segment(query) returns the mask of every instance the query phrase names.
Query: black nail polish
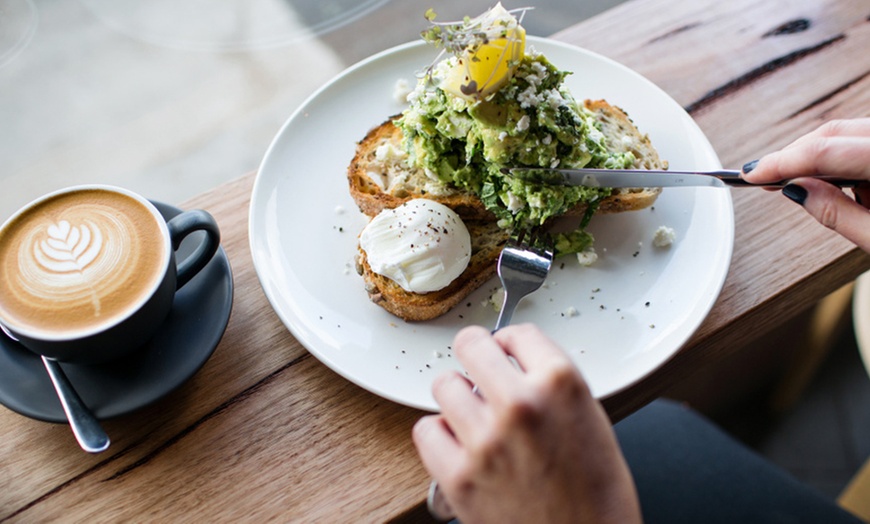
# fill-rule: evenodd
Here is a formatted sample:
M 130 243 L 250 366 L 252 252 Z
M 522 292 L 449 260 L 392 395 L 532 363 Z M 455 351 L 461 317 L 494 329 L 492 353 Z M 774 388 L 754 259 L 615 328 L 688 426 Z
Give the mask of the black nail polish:
M 800 205 L 804 205 L 806 199 L 808 194 L 807 190 L 803 187 L 796 184 L 787 184 L 782 190 L 782 194 L 784 195 L 796 203 Z
M 752 171 L 755 167 L 757 167 L 759 160 L 754 160 L 745 164 L 744 165 L 742 169 L 743 173 L 748 173 Z

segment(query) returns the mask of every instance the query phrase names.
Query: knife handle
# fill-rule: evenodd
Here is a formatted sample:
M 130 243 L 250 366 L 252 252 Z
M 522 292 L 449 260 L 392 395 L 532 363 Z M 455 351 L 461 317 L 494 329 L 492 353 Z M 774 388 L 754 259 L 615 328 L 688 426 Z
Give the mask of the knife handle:
M 782 188 L 794 180 L 785 180 L 780 182 L 767 184 L 752 184 L 741 178 L 739 171 L 723 171 L 710 173 L 723 181 L 727 185 L 733 187 L 753 187 Z M 816 179 L 821 180 L 840 188 L 849 188 L 854 187 L 861 182 L 860 180 L 826 176 L 817 176 Z

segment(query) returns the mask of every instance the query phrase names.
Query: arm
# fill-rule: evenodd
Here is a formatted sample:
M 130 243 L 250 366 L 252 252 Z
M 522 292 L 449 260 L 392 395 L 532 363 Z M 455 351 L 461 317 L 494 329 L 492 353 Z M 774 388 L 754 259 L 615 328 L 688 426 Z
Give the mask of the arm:
M 414 427 L 413 438 L 426 468 L 438 482 L 462 522 L 641 522 L 637 493 L 607 416 L 600 404 L 591 396 L 588 386 L 571 360 L 532 324 L 506 327 L 493 335 L 480 326 L 461 330 L 454 341 L 454 352 L 478 386 L 481 394 L 476 396 L 469 381 L 457 373 L 443 375 L 432 388 L 443 414 L 424 417 Z M 506 357 L 511 355 L 519 365 L 519 370 Z
M 836 231 L 866 251 L 870 252 L 870 171 L 870 118 L 831 121 L 779 151 L 767 155 L 756 162 L 751 162 L 744 166 L 744 178 L 751 183 L 765 183 L 796 179 L 782 191 L 785 195 L 804 206 L 806 210 L 822 224 Z M 861 181 L 853 190 L 854 200 L 842 191 L 812 177 L 821 174 L 854 179 Z

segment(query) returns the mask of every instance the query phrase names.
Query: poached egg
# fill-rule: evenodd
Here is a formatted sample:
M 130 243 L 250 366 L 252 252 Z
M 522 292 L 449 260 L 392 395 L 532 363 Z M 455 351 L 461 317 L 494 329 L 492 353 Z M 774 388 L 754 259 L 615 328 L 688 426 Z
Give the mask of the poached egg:
M 465 270 L 471 258 L 471 239 L 467 228 L 457 213 L 442 204 L 426 199 L 413 199 L 394 209 L 386 209 L 373 218 L 360 235 L 360 247 L 365 253 L 372 271 L 391 279 L 408 292 L 425 293 L 439 290 L 447 286 Z

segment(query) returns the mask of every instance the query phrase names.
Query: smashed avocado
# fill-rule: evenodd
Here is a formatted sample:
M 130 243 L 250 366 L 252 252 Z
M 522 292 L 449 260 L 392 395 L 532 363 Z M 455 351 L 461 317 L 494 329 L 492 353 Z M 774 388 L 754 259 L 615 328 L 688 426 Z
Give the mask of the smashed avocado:
M 583 230 L 602 199 L 610 195 L 612 189 L 546 185 L 518 179 L 501 173 L 502 167 L 593 167 L 619 169 L 631 167 L 635 160 L 632 153 L 610 153 L 594 116 L 574 100 L 562 83 L 568 73 L 557 69 L 541 54 L 530 53 L 523 57 L 509 83 L 485 100 L 471 101 L 452 95 L 437 87 L 439 82 L 455 64 L 456 57 L 445 59 L 432 69 L 429 81 L 420 83 L 409 98 L 410 106 L 396 123 L 402 130 L 410 162 L 431 172 L 444 182 L 478 195 L 487 208 L 497 216 L 501 227 L 511 229 L 541 225 L 550 218 L 560 216 L 579 203 L 587 203 L 587 212 L 579 230 L 557 238 L 557 251 L 561 254 L 583 251 L 592 244 L 592 236 Z

